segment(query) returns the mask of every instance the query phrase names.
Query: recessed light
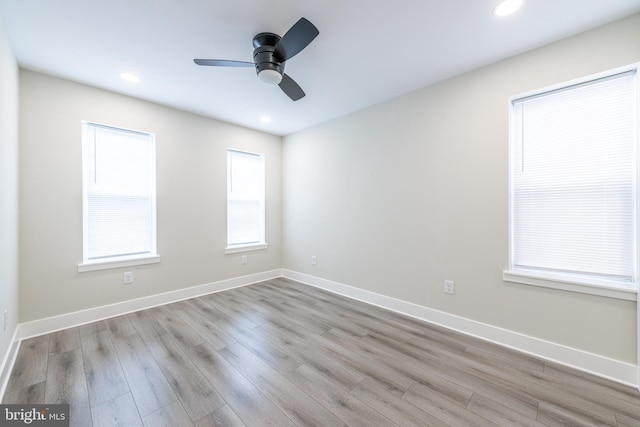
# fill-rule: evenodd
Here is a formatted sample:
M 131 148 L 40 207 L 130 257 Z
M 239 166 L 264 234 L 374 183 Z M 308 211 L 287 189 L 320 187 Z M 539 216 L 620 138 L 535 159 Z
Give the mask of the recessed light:
M 503 0 L 493 11 L 494 16 L 505 16 L 513 13 L 522 7 L 524 0 Z
M 124 72 L 120 74 L 121 79 L 125 80 L 126 81 L 134 83 L 138 83 L 140 80 L 140 78 L 133 74 Z
M 271 117 L 264 115 L 266 116 L 261 116 L 259 120 L 261 121 L 259 122 L 266 124 L 271 123 L 272 120 Z

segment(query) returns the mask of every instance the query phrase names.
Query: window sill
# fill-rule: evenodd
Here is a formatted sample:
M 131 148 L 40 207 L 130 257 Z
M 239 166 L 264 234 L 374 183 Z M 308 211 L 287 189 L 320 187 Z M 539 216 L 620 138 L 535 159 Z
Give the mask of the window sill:
M 637 301 L 638 290 L 637 286 L 633 284 L 629 284 L 599 279 L 589 279 L 576 276 L 541 272 L 532 270 L 521 269 L 503 270 L 503 280 L 510 282 L 562 290 L 619 299 L 633 301 Z
M 92 262 L 80 264 L 78 266 L 78 272 L 84 272 L 102 270 L 115 268 L 128 267 L 140 265 L 151 264 L 160 262 L 160 255 L 153 256 L 149 255 L 133 258 L 125 258 L 114 260 L 109 260 Z
M 233 246 L 229 246 L 225 248 L 225 254 L 229 254 L 245 252 L 252 251 L 263 250 L 268 248 L 268 244 L 264 243 L 260 243 L 261 244 L 238 245 Z

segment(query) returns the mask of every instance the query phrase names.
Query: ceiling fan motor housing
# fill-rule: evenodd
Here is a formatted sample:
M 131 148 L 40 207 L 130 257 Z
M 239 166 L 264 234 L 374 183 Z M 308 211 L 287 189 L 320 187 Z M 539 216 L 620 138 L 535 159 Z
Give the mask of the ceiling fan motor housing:
M 265 70 L 272 70 L 277 71 L 280 75 L 284 75 L 284 61 L 277 56 L 276 50 L 276 46 L 280 40 L 280 36 L 273 33 L 258 33 L 253 40 L 254 49 L 253 56 L 257 74 Z

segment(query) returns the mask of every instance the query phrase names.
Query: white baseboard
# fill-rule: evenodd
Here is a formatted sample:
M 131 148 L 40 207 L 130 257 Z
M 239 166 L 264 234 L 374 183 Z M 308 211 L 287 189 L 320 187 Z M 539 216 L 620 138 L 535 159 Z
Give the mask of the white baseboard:
M 12 341 L 0 367 L 0 401 L 2 400 L 18 351 L 21 340 L 32 337 L 157 306 L 252 284 L 279 277 L 285 277 L 309 285 L 445 327 L 453 330 L 584 371 L 628 385 L 638 387 L 637 367 L 633 365 L 497 327 L 346 285 L 306 274 L 284 269 L 278 269 L 269 271 L 211 283 L 126 301 L 19 324 L 14 332 Z
M 263 272 L 191 287 L 102 306 L 28 322 L 19 325 L 19 340 L 49 333 L 64 329 L 113 317 L 161 305 L 248 285 L 283 276 L 280 269 Z
M 634 387 L 639 387 L 637 373 L 639 368 L 634 365 L 526 335 L 411 303 L 325 279 L 310 275 L 289 270 L 283 268 L 283 276 L 290 279 L 409 316 L 529 354 Z
M 7 351 L 4 357 L 0 366 L 0 402 L 2 402 L 5 391 L 8 384 L 10 375 L 15 361 L 17 356 L 20 344 L 20 340 L 18 339 L 19 333 L 19 325 L 17 325 L 15 329 Z

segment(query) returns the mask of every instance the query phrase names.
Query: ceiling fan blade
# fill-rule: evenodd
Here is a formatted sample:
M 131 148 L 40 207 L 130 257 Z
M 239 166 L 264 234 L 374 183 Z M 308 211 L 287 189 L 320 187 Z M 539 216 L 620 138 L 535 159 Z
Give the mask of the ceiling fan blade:
M 318 29 L 309 21 L 305 18 L 301 18 L 287 31 L 275 47 L 275 56 L 282 61 L 285 61 L 290 59 L 301 51 L 314 40 L 319 33 Z
M 279 84 L 279 86 L 288 97 L 295 101 L 299 100 L 305 96 L 305 92 L 301 88 L 293 79 L 286 74 L 282 74 L 282 80 Z
M 197 65 L 208 66 L 236 67 L 253 67 L 256 65 L 252 62 L 238 61 L 225 60 L 209 59 L 194 59 L 194 61 Z

